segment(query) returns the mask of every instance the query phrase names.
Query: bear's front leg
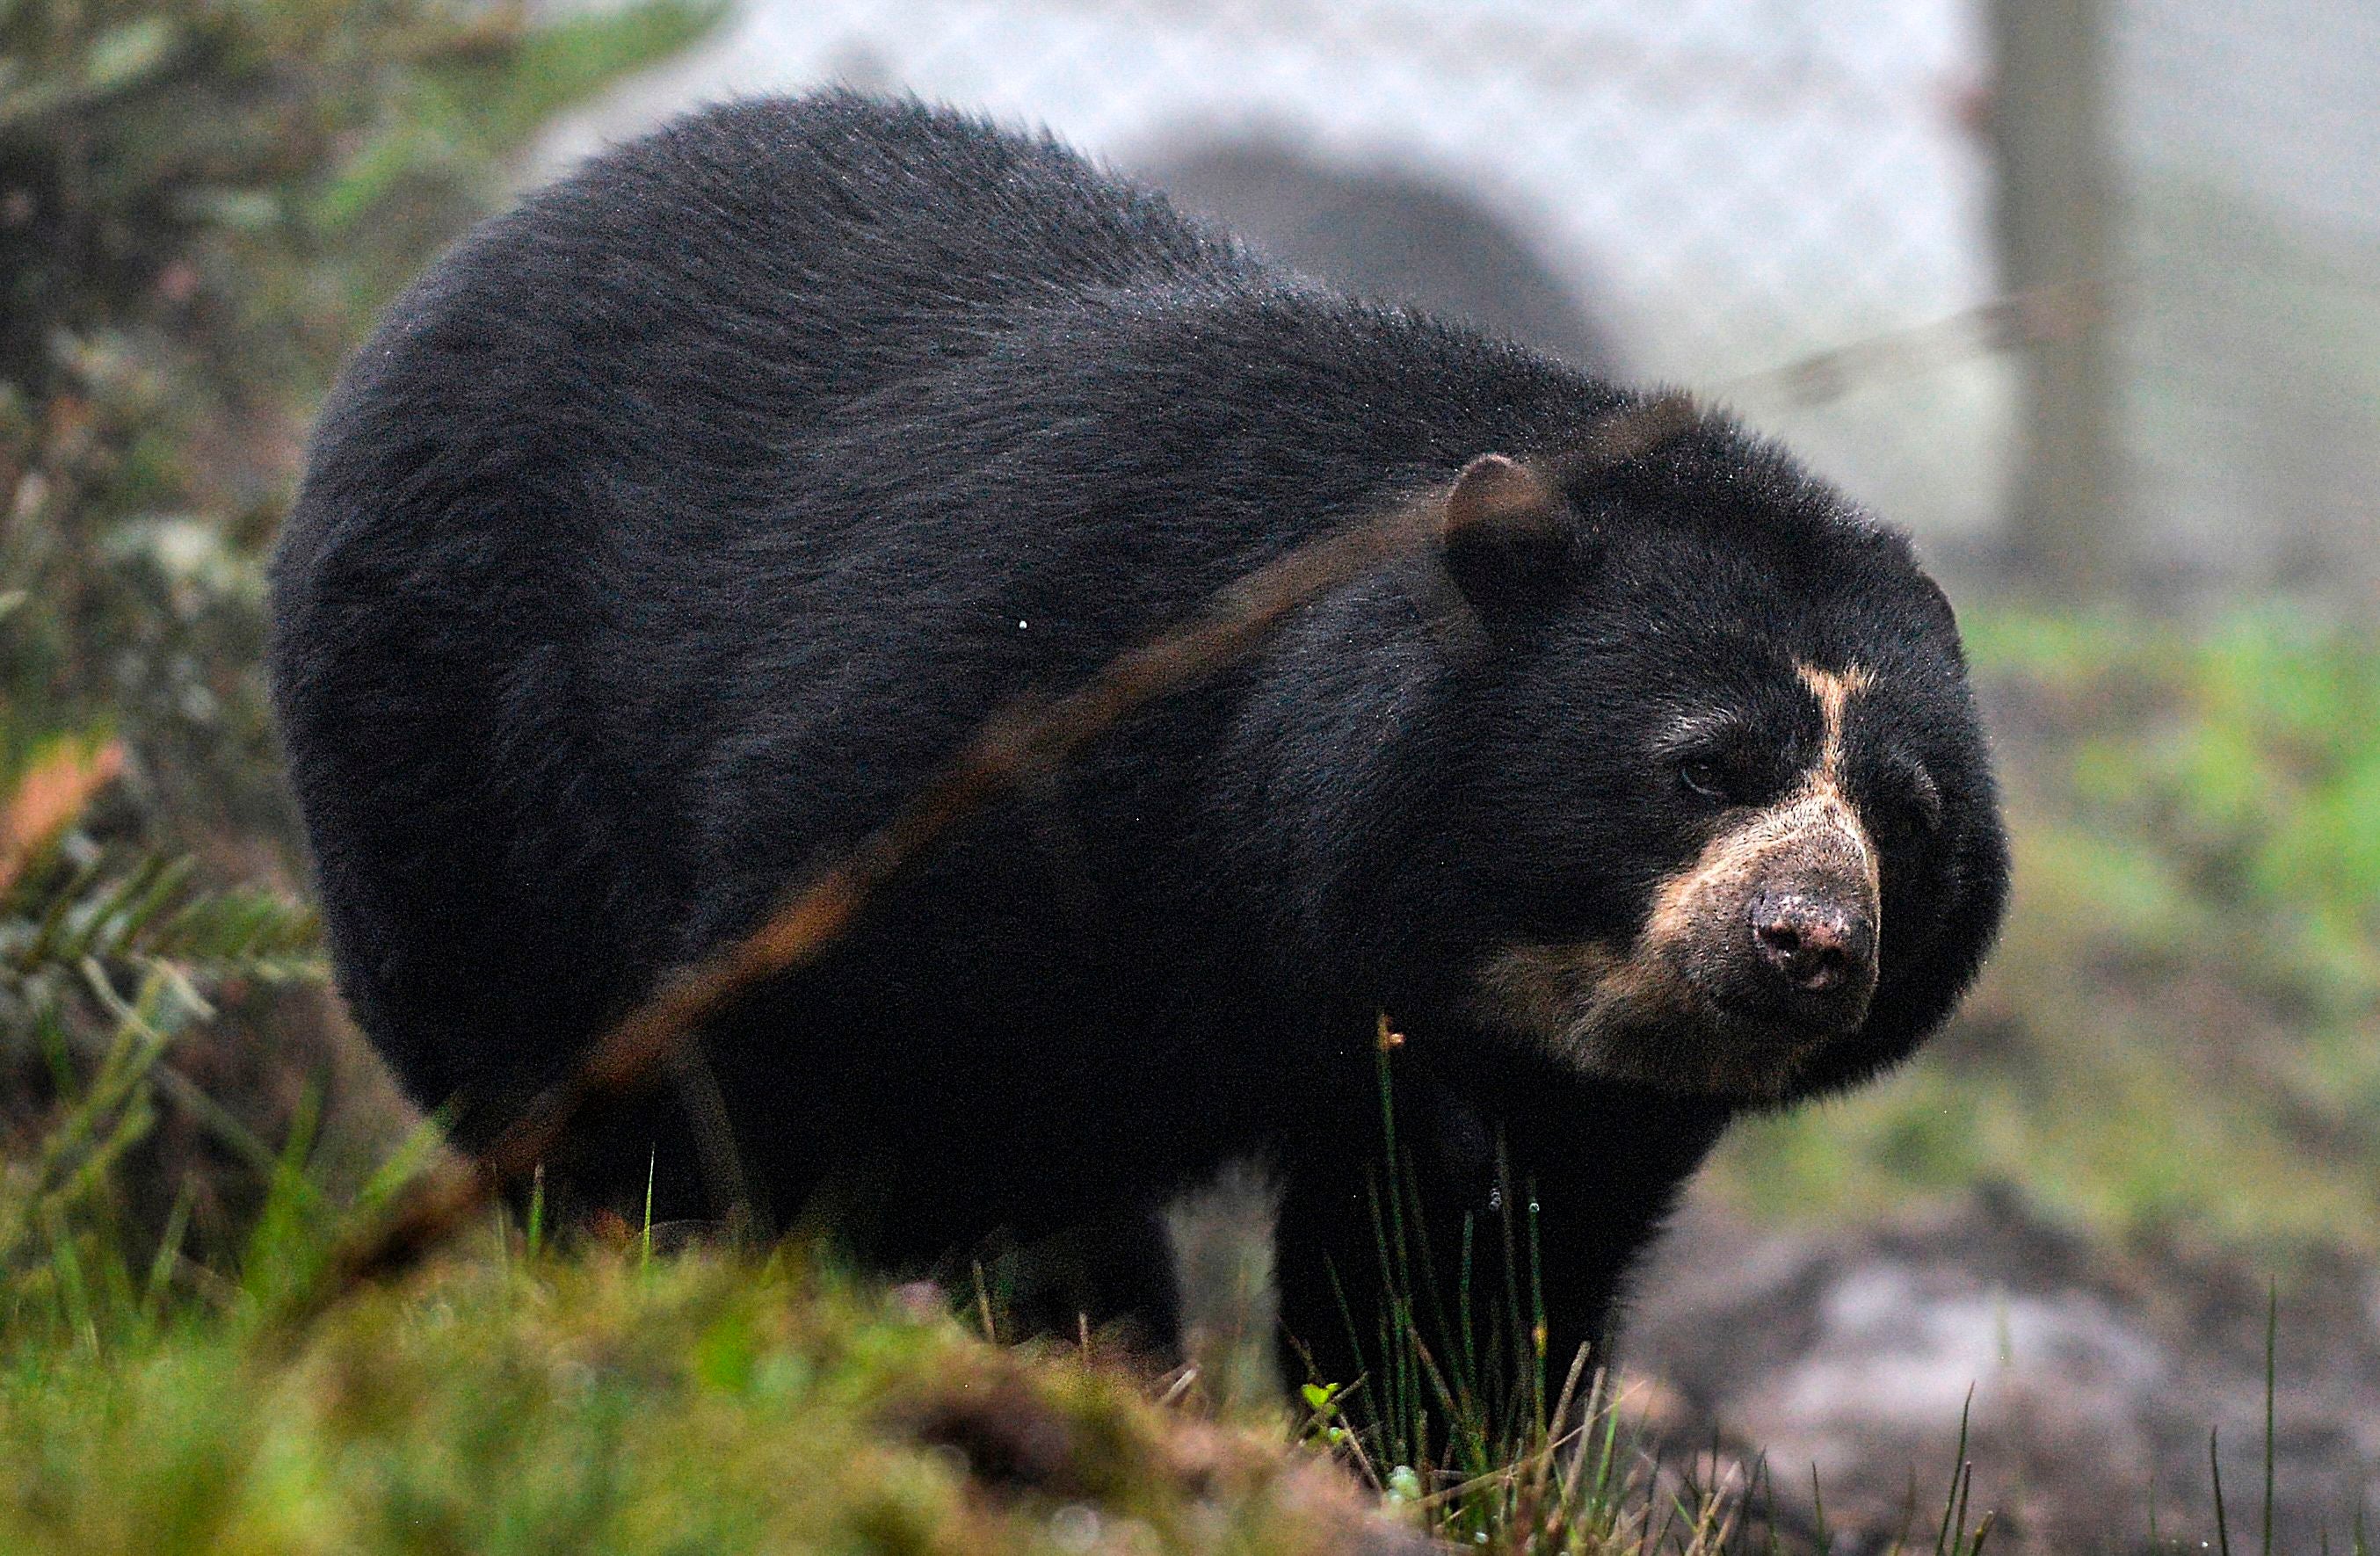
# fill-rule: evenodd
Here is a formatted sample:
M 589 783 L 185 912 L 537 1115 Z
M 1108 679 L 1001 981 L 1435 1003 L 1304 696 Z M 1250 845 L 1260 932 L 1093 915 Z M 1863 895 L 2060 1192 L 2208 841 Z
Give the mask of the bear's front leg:
M 1626 1273 L 1724 1128 L 1731 1109 L 1719 1102 L 1669 1097 L 1642 1088 L 1598 1082 L 1484 1036 L 1434 1034 L 1392 1050 L 1386 1105 L 1374 1102 L 1366 1128 L 1341 1136 L 1336 1152 L 1292 1175 L 1281 1227 L 1293 1378 L 1303 1377 L 1305 1357 L 1327 1381 L 1383 1378 L 1397 1366 L 1434 1365 L 1449 1384 L 1496 1392 L 1526 1384 L 1542 1367 L 1549 1397 L 1583 1346 L 1599 1366 Z M 1392 1140 L 1397 1170 L 1392 1183 L 1388 1168 Z

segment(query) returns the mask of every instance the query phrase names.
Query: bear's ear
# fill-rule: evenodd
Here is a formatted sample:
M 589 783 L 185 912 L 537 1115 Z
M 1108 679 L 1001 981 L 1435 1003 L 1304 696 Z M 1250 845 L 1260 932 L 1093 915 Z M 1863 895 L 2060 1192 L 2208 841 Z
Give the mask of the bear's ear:
M 1561 558 L 1569 541 L 1563 520 L 1564 501 L 1536 472 L 1506 455 L 1491 452 L 1478 455 L 1464 466 L 1445 501 L 1441 549 L 1444 569 L 1479 616 L 1490 622 L 1544 598 L 1560 579 Z

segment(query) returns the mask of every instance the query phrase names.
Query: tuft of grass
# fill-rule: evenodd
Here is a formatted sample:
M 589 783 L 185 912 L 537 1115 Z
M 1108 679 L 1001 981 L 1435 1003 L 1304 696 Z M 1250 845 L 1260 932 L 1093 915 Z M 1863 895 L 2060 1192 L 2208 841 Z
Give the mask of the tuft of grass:
M 572 1257 L 452 1259 L 406 1288 L 370 1292 L 324 1319 L 285 1357 L 238 1327 L 189 1315 L 153 1338 L 112 1348 L 8 1345 L 0 1359 L 0 1544 L 13 1552 L 671 1550 L 784 1549 L 1062 1552 L 1105 1541 L 1161 1550 L 1351 1550 L 1369 1514 L 1361 1493 L 1315 1455 L 1286 1452 L 1269 1430 L 1217 1424 L 1157 1405 L 1132 1374 L 1087 1361 L 1069 1347 L 990 1345 L 944 1312 L 920 1313 L 794 1250 L 764 1261 L 699 1251 L 653 1260 L 589 1248 Z
M 1967 1453 L 1974 1388 L 1971 1384 L 1962 1405 L 1949 1488 L 1935 1544 L 1935 1556 L 1979 1556 L 1996 1522 L 1996 1514 L 1988 1512 L 1970 1531 L 1967 1521 L 1974 1467 Z
M 1334 1448 L 1396 1509 L 1438 1539 L 1472 1550 L 1560 1556 L 1704 1556 L 1785 1550 L 1764 1461 L 1744 1466 L 1714 1447 L 1682 1464 L 1668 1462 L 1645 1430 L 1629 1382 L 1584 1350 L 1566 1359 L 1547 1357 L 1547 1299 L 1538 1267 L 1535 1191 L 1505 1182 L 1500 1196 L 1498 1278 L 1480 1287 L 1474 1252 L 1480 1229 L 1467 1217 L 1461 1230 L 1458 1290 L 1434 1291 L 1425 1274 L 1437 1267 L 1410 1161 L 1398 1144 L 1392 1063 L 1398 1042 L 1383 1021 L 1377 1044 L 1384 1162 L 1371 1198 L 1385 1300 L 1367 1346 L 1342 1292 L 1342 1313 L 1368 1368 L 1362 1380 L 1309 1381 L 1300 1395 L 1306 1409 L 1301 1439 Z M 1979 1556 L 1997 1521 L 1994 1512 L 1970 1523 L 1973 1479 L 1963 1412 L 1959 1448 L 1936 1543 L 1936 1556 Z M 1824 1505 L 1812 1471 L 1819 1550 L 1827 1549 Z M 1565 1368 L 1557 1383 L 1548 1373 L 1550 1358 Z

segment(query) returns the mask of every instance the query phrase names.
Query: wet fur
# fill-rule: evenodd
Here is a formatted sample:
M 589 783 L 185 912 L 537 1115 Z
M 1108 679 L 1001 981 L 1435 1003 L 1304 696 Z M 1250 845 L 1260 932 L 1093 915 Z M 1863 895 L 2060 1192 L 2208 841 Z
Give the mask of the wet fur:
M 1068 686 L 1257 565 L 1381 503 L 1448 482 L 1478 453 L 1552 452 L 1633 396 L 1518 349 L 1308 286 L 1052 145 L 939 111 L 833 94 L 711 109 L 610 154 L 469 235 L 396 304 L 327 403 L 273 572 L 273 682 L 343 991 L 412 1093 L 480 1141 L 670 969 L 747 930 L 808 866 L 879 822 L 995 706 L 1031 690 Z M 1725 827 L 1680 791 L 1661 742 L 1682 720 L 1724 716 L 1787 784 L 1828 742 L 1798 664 L 1864 669 L 1840 740 L 1843 791 L 1863 807 L 1895 763 L 1921 765 L 1941 799 L 1930 845 L 1881 860 L 1885 967 L 1861 1032 L 1803 1065 L 1785 1092 L 1847 1084 L 1899 1059 L 1941 1019 L 1973 971 L 1998 915 L 2006 859 L 1950 612 L 1904 544 L 1769 447 L 1717 420 L 1560 493 L 1558 524 L 1529 536 L 1451 535 L 1444 555 L 1340 590 L 1304 611 L 1257 660 L 1119 729 L 1074 768 L 968 827 L 816 968 L 770 989 L 705 1035 L 703 1073 L 735 1138 L 703 1140 L 670 1094 L 593 1119 L 548 1176 L 586 1201 L 635 1204 L 654 1162 L 659 1216 L 727 1213 L 712 1160 L 732 1159 L 748 1214 L 827 1224 L 859 1256 L 898 1270 L 963 1262 L 992 1228 L 1075 1272 L 1050 1306 L 1172 1320 L 1162 1207 L 1233 1159 L 1262 1162 L 1279 1186 L 1283 1319 L 1342 1380 L 1354 1371 L 1330 1272 L 1368 1319 L 1378 1262 L 1366 1176 L 1378 1160 L 1375 1018 L 1396 1016 L 1398 1112 L 1449 1287 L 1463 1222 L 1535 1183 L 1555 1355 L 1600 1328 L 1628 1262 L 1734 1112 L 1779 1087 L 1683 1091 L 1476 1019 L 1477 971 L 1511 947 L 1633 945 L 1662 891 Z M 1460 631 L 1415 604 L 1459 600 Z

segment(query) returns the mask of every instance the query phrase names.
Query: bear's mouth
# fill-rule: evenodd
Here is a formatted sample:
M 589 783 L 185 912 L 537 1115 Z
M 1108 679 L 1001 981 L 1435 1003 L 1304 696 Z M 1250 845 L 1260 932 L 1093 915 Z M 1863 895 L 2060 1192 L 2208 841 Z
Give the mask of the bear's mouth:
M 1688 971 L 1641 946 L 1633 951 L 1593 941 L 1571 945 L 1515 945 L 1493 956 L 1477 976 L 1472 1013 L 1490 1027 L 1530 1040 L 1567 1067 L 1585 1076 L 1647 1086 L 1665 1092 L 1748 1102 L 1782 1101 L 1826 1052 L 1856 1034 L 1859 1024 L 1821 1023 L 1748 1013 L 1703 987 Z

